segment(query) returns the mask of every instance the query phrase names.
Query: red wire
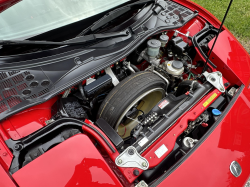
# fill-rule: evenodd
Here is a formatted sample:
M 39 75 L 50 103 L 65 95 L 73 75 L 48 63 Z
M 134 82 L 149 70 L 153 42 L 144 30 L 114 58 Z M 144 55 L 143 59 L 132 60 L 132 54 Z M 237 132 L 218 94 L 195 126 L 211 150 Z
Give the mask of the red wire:
M 125 131 L 123 135 L 120 135 L 118 132 L 119 136 L 123 137 L 124 135 L 125 137 L 126 131 L 126 126 L 122 125 L 124 124 L 120 124 L 124 127 L 125 127 Z

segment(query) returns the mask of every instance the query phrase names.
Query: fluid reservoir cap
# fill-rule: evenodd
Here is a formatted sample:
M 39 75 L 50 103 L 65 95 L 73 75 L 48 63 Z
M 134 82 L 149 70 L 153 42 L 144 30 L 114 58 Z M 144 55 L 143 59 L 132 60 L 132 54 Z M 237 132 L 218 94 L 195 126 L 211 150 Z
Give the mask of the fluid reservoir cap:
M 155 39 L 152 39 L 148 41 L 147 44 L 149 48 L 160 48 L 161 46 L 161 42 L 160 41 Z
M 173 68 L 178 69 L 182 69 L 183 67 L 183 63 L 180 61 L 175 61 L 177 60 L 173 61 L 172 66 Z
M 161 41 L 164 42 L 168 42 L 169 38 L 167 35 L 161 35 L 160 38 Z
M 217 109 L 213 109 L 212 111 L 213 115 L 217 116 L 221 115 L 221 111 L 220 111 Z

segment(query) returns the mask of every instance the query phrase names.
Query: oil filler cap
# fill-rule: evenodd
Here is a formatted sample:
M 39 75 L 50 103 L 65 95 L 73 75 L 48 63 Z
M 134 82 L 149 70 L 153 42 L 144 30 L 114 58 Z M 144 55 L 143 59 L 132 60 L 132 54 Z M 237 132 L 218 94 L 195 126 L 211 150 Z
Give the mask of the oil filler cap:
M 221 111 L 220 111 L 217 109 L 213 109 L 212 111 L 213 115 L 217 116 L 221 115 Z

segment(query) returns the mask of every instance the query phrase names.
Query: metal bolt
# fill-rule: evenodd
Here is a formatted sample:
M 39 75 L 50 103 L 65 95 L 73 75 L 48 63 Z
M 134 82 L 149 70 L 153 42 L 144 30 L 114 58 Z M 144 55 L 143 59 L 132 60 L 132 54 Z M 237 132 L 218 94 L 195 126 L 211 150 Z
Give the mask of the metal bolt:
M 217 80 L 213 77 L 209 78 L 211 79 L 211 81 L 215 82 Z
M 216 74 L 219 76 L 221 76 L 221 74 L 219 73 Z
M 118 161 L 118 164 L 121 164 L 122 162 L 122 160 L 120 158 Z
M 147 167 L 147 163 L 145 162 L 143 162 L 142 165 L 143 167 Z
M 15 144 L 14 149 L 17 150 L 17 151 L 22 149 L 22 146 L 19 144 Z
M 145 186 L 145 185 L 144 181 L 141 181 L 141 186 Z
M 173 136 L 176 136 L 174 133 Z
M 221 91 L 224 91 L 224 88 L 220 88 Z
M 128 152 L 129 155 L 134 155 L 134 150 L 133 149 L 129 149 Z

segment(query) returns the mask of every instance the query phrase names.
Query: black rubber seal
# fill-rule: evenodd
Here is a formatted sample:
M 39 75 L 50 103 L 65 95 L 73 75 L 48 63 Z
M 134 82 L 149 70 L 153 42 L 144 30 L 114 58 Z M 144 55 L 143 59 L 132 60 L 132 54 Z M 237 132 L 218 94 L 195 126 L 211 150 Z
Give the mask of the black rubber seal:
M 88 124 L 84 122 L 83 121 L 83 125 L 84 125 L 93 130 L 102 138 L 111 150 L 114 154 L 116 152 L 114 148 L 113 147 L 105 137 L 95 128 Z

